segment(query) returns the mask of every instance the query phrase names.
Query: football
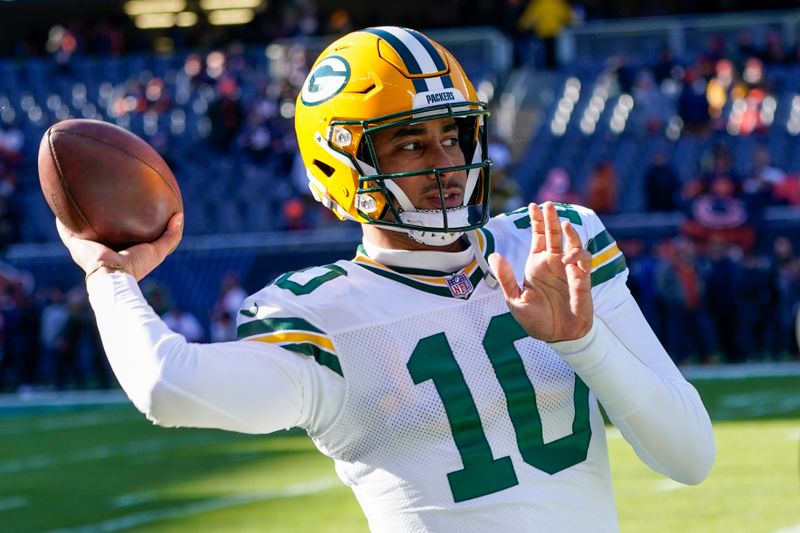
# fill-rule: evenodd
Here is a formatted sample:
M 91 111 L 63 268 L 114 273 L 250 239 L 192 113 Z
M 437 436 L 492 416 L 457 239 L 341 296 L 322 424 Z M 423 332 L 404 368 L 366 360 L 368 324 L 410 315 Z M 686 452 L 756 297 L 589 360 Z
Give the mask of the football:
M 45 133 L 39 146 L 38 167 L 41 189 L 52 211 L 68 229 L 80 237 L 102 243 L 117 251 L 136 244 L 155 241 L 162 234 L 172 215 L 183 211 L 182 197 L 175 177 L 163 158 L 146 142 L 134 134 L 118 126 L 101 121 L 84 119 L 68 119 L 52 125 Z

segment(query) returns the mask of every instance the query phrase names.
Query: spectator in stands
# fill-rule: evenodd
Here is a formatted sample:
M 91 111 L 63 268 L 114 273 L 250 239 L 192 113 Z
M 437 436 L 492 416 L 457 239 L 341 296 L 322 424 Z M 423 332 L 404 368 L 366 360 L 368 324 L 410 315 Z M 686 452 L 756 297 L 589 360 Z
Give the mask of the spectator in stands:
M 657 85 L 661 86 L 664 81 L 667 80 L 676 78 L 679 73 L 675 71 L 679 66 L 670 47 L 663 47 L 659 52 L 658 60 L 651 68 Z
M 720 239 L 726 242 L 740 246 L 745 251 L 750 250 L 755 240 L 755 230 L 749 219 L 745 203 L 736 193 L 733 179 L 729 176 L 722 174 L 712 177 L 709 192 L 697 196 L 692 202 L 690 208 L 690 217 L 682 226 L 682 231 L 696 240 L 699 244 L 704 245 L 715 239 Z
M 717 338 L 706 307 L 705 284 L 701 263 L 697 256 L 694 245 L 687 239 L 679 237 L 659 243 L 658 254 L 663 260 L 656 273 L 656 281 L 659 297 L 665 310 L 664 319 L 665 345 L 677 364 L 692 362 L 711 363 L 717 351 Z
M 59 391 L 75 387 L 80 388 L 99 385 L 106 387 L 109 381 L 106 361 L 96 339 L 96 329 L 93 323 L 87 297 L 84 290 L 79 286 L 70 291 L 67 297 L 67 305 L 69 312 L 69 316 L 63 329 L 59 344 L 56 372 L 56 387 Z
M 216 148 L 223 152 L 228 152 L 232 142 L 237 136 L 242 125 L 244 113 L 240 97 L 240 91 L 236 80 L 227 76 L 220 79 L 216 86 L 217 98 L 209 104 L 208 116 L 211 121 L 211 140 Z
M 63 348 L 63 336 L 70 314 L 69 310 L 65 302 L 65 297 L 63 291 L 57 287 L 51 287 L 45 291 L 45 298 L 40 317 L 41 328 L 39 332 L 39 343 L 42 351 L 39 378 L 40 384 L 53 386 L 60 355 Z
M 689 134 L 704 135 L 708 132 L 710 123 L 709 104 L 706 94 L 706 82 L 700 75 L 697 65 L 692 65 L 685 70 L 682 90 L 678 102 L 678 113 L 684 124 L 684 131 Z
M 705 247 L 704 276 L 706 306 L 718 340 L 718 346 L 724 362 L 739 362 L 743 359 L 744 355 L 741 349 L 740 326 L 738 307 L 738 289 L 743 277 L 740 249 L 718 235 L 711 235 Z
M 772 192 L 776 202 L 780 204 L 796 206 L 800 206 L 800 175 L 796 174 L 787 174 L 784 180 L 774 186 Z
M 184 336 L 188 342 L 202 342 L 205 338 L 205 332 L 199 320 L 191 313 L 182 309 L 177 305 L 173 303 L 168 310 L 162 317 L 166 325 L 172 330 Z
M 13 330 L 13 334 L 9 339 L 8 346 L 17 352 L 20 365 L 20 380 L 18 389 L 25 390 L 30 389 L 38 380 L 38 374 L 41 363 L 41 354 L 39 342 L 40 320 L 40 311 L 31 293 L 20 286 L 16 287 L 17 294 L 15 300 L 17 311 L 18 321 Z
M 637 71 L 632 88 L 632 94 L 635 104 L 631 121 L 636 133 L 640 135 L 655 135 L 662 131 L 666 121 L 674 112 L 670 103 L 659 88 L 651 71 L 646 69 Z
M 599 214 L 612 214 L 618 212 L 618 200 L 619 194 L 615 166 L 609 161 L 604 161 L 597 164 L 592 171 L 587 182 L 586 197 L 586 205 Z
M 499 213 L 511 211 L 523 205 L 520 188 L 518 182 L 510 178 L 508 170 L 512 162 L 512 156 L 509 146 L 499 137 L 491 136 L 488 147 L 489 155 L 493 162 L 493 174 L 491 198 L 492 203 L 491 208 L 492 213 Z
M 753 159 L 753 167 L 751 176 L 744 180 L 742 186 L 744 199 L 748 207 L 749 212 L 757 217 L 765 207 L 779 203 L 779 199 L 774 193 L 786 179 L 786 173 L 781 169 L 772 165 L 769 147 L 763 143 L 754 146 Z
M 8 245 L 19 241 L 20 231 L 19 220 L 17 212 L 13 209 L 12 204 L 6 197 L 0 196 L 0 255 L 4 254 Z
M 236 328 L 236 322 L 231 316 L 219 307 L 215 306 L 211 314 L 210 319 L 209 338 L 210 342 L 222 342 L 233 341 L 237 339 Z
M 0 389 L 15 390 L 24 385 L 28 385 L 35 381 L 39 362 L 38 335 L 39 324 L 37 311 L 30 293 L 18 279 L 3 277 L 0 282 L 2 293 L 0 300 L 0 313 L 4 334 L 2 338 L 3 344 L 0 359 Z
M 68 65 L 73 55 L 79 51 L 79 37 L 80 33 L 75 24 L 73 24 L 68 28 L 61 25 L 56 25 L 50 28 L 47 41 L 46 48 L 58 65 L 64 66 Z
M 735 286 L 738 294 L 730 298 L 737 309 L 738 321 L 736 329 L 739 333 L 738 338 L 731 339 L 731 346 L 722 345 L 724 350 L 729 353 L 739 352 L 740 357 L 728 360 L 736 362 L 744 358 L 751 359 L 772 360 L 778 353 L 780 323 L 781 319 L 778 315 L 780 308 L 779 281 L 777 269 L 769 257 L 762 256 L 751 252 L 744 256 L 741 267 L 741 274 Z
M 540 66 L 546 69 L 555 69 L 558 65 L 558 61 L 556 45 L 556 40 L 566 26 L 573 22 L 572 10 L 567 0 L 530 0 L 518 23 L 519 29 L 527 33 L 531 33 L 542 41 L 544 56 Z
M 800 349 L 800 342 L 795 343 L 795 316 L 800 320 L 800 260 L 797 256 L 793 242 L 787 236 L 779 236 L 774 240 L 772 254 L 774 263 L 777 270 L 778 300 L 777 309 L 778 331 L 777 335 L 778 339 L 777 352 L 780 357 L 792 356 L 796 358 Z
M 221 282 L 219 299 L 215 307 L 219 307 L 222 311 L 230 317 L 235 325 L 237 316 L 245 299 L 248 295 L 247 291 L 242 287 L 239 274 L 231 271 L 226 273 L 223 277 Z
M 663 267 L 663 258 L 659 257 L 653 253 L 653 247 L 651 243 L 640 237 L 618 241 L 619 246 L 625 256 L 629 271 L 628 286 L 653 330 L 659 338 L 664 338 L 662 313 L 657 284 L 657 274 Z
M 570 203 L 581 204 L 583 201 L 577 189 L 573 186 L 571 178 L 565 169 L 557 167 L 550 170 L 547 175 L 544 182 L 538 190 L 535 196 L 535 201 L 539 203 L 550 201 L 565 203 Z
M 25 136 L 22 130 L 15 124 L 10 124 L 0 123 L 0 159 L 8 163 L 13 168 L 20 164 L 24 158 L 22 154 L 25 143 Z
M 647 211 L 674 211 L 678 209 L 680 200 L 681 181 L 670 162 L 666 151 L 659 149 L 653 153 L 650 166 L 645 175 L 645 207 Z

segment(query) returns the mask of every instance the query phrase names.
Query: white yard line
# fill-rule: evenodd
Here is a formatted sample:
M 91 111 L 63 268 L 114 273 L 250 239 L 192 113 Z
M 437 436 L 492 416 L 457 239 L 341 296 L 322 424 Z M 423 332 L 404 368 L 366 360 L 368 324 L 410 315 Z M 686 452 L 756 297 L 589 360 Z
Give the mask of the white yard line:
M 788 376 L 800 376 L 800 363 L 796 362 L 784 362 L 780 363 L 748 363 L 710 366 L 689 366 L 680 368 L 683 375 L 690 380 L 721 379 L 739 379 L 755 377 Z
M 47 392 L 30 392 L 0 395 L 0 408 L 41 407 L 53 407 L 87 405 L 112 405 L 130 403 L 123 391 L 118 389 L 111 390 L 79 391 Z
M 118 531 L 165 520 L 179 518 L 262 501 L 307 495 L 325 491 L 340 484 L 335 478 L 321 478 L 310 482 L 287 486 L 279 489 L 255 492 L 241 493 L 233 496 L 203 501 L 161 509 L 136 513 L 93 524 L 87 524 L 82 526 L 53 530 L 48 533 L 94 533 Z
M 773 533 L 800 533 L 800 522 L 796 525 L 787 527 L 788 528 L 782 528 L 774 531 Z
M 216 442 L 216 440 L 203 436 L 198 436 L 178 441 L 170 439 L 152 439 L 108 446 L 96 446 L 61 455 L 50 454 L 33 456 L 19 459 L 0 461 L 0 474 L 15 473 L 41 469 L 63 464 L 67 464 L 106 459 L 114 457 L 125 457 L 145 454 L 156 453 L 168 448 L 184 447 Z
M 0 499 L 0 512 L 27 506 L 28 504 L 28 498 L 21 496 L 16 496 Z
M 0 436 L 27 434 L 34 432 L 41 432 L 111 424 L 134 420 L 130 413 L 108 412 L 86 412 L 72 414 L 68 413 L 61 415 L 57 418 L 48 418 L 43 420 L 25 421 L 4 421 L 0 427 Z

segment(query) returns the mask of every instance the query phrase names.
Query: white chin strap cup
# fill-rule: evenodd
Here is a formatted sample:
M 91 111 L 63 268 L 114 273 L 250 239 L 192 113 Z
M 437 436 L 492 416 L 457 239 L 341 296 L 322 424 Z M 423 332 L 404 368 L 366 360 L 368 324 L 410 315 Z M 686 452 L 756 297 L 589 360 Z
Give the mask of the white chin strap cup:
M 403 224 L 432 228 L 443 227 L 445 213 L 441 210 L 421 210 L 419 211 L 404 211 L 399 214 L 400 220 Z M 423 244 L 435 246 L 442 246 L 454 243 L 464 232 L 448 232 L 440 231 L 403 229 L 412 240 Z M 445 210 L 449 227 L 463 227 L 468 225 L 468 210 L 466 206 L 452 208 Z

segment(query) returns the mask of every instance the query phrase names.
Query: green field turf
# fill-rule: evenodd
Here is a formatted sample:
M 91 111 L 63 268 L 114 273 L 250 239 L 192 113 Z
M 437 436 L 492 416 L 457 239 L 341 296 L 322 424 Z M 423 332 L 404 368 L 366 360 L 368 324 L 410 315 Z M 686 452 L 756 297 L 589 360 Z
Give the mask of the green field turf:
M 260 531 L 277 532 L 366 532 L 366 523 L 351 492 L 337 481 L 331 461 L 316 451 L 307 436 L 297 431 L 269 436 L 248 436 L 208 430 L 166 429 L 151 426 L 129 404 L 52 408 L 1 408 L 0 418 L 0 532 L 58 531 L 91 532 L 126 530 L 148 532 Z M 652 472 L 640 462 L 614 428 L 607 429 L 622 532 L 800 532 L 800 380 L 799 376 L 724 380 L 703 379 L 695 382 L 714 418 L 718 454 L 711 476 L 698 487 L 684 487 Z

